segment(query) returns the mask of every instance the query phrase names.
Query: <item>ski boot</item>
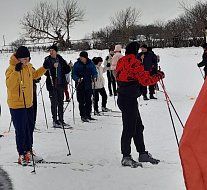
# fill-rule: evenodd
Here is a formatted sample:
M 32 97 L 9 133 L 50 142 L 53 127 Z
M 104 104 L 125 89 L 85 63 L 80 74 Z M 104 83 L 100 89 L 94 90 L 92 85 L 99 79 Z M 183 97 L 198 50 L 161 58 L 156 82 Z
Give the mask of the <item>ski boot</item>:
M 133 159 L 131 156 L 126 156 L 128 157 L 123 157 L 121 161 L 122 166 L 128 166 L 132 168 L 142 167 L 142 164 L 138 162 L 137 162 L 134 160 Z
M 101 116 L 100 112 L 98 110 L 94 110 L 94 115 Z
M 146 151 L 147 152 L 141 153 L 140 152 L 139 159 L 138 158 L 139 162 L 148 162 L 155 165 L 159 163 L 160 161 L 160 160 L 153 158 L 151 154 L 150 153 Z
M 102 112 L 110 112 L 111 110 L 105 107 L 102 107 Z
M 86 118 L 90 121 L 95 121 L 97 119 L 90 117 L 92 116 L 87 116 Z
M 23 166 L 27 166 L 28 164 L 26 160 L 24 155 L 19 155 L 18 162 L 18 164 Z
M 150 95 L 150 99 L 158 100 L 156 99 L 158 98 L 154 97 L 154 95 Z
M 89 120 L 85 117 L 81 117 L 82 122 L 89 122 Z
M 148 95 L 143 95 L 143 100 L 147 101 L 148 100 L 150 99 L 146 96 Z

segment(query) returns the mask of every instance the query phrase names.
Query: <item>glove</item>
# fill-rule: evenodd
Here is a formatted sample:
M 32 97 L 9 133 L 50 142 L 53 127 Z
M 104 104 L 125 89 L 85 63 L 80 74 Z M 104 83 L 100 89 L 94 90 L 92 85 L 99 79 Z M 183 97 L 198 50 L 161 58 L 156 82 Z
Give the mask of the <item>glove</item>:
M 83 80 L 83 78 L 79 78 L 78 81 L 78 83 L 81 83 Z
M 166 78 L 165 77 L 165 76 L 164 72 L 160 71 L 157 71 L 157 74 L 160 79 Z
M 51 63 L 49 61 L 45 61 L 43 64 L 43 67 L 48 70 L 49 69 L 51 69 Z
M 93 80 L 93 82 L 97 82 L 97 77 L 94 77 Z
M 15 69 L 15 71 L 19 72 L 23 69 L 22 68 L 23 63 L 19 62 L 20 63 L 16 64 Z

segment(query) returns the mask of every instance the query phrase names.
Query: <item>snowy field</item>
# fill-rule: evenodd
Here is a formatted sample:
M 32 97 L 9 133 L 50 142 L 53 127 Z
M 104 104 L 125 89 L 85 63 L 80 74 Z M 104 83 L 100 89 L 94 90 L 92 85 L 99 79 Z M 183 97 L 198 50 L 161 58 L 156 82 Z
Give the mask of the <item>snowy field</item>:
M 157 92 L 158 100 L 152 100 L 145 103 L 141 98 L 139 99 L 141 115 L 145 126 L 145 140 L 147 150 L 155 157 L 162 161 L 159 165 L 144 164 L 144 168 L 138 168 L 134 169 L 122 167 L 120 163 L 122 156 L 120 153 L 120 138 L 122 130 L 122 124 L 120 113 L 109 113 L 110 116 L 104 116 L 96 117 L 98 120 L 92 123 L 83 124 L 80 120 L 77 102 L 75 98 L 75 124 L 73 123 L 72 114 L 72 104 L 70 104 L 65 114 L 65 122 L 69 123 L 75 128 L 72 130 L 67 130 L 67 134 L 72 154 L 72 156 L 67 157 L 67 149 L 62 129 L 51 129 L 52 123 L 48 93 L 44 87 L 44 96 L 49 126 L 48 131 L 46 128 L 43 109 L 40 95 L 38 98 L 38 107 L 37 128 L 40 130 L 34 133 L 34 148 L 37 153 L 41 155 L 48 161 L 58 161 L 69 162 L 69 165 L 37 164 L 37 175 L 31 174 L 33 167 L 28 167 L 24 168 L 15 164 L 18 156 L 16 151 L 14 130 L 13 125 L 11 132 L 7 133 L 10 121 L 10 116 L 6 101 L 5 71 L 9 63 L 10 54 L 0 54 L 0 103 L 2 106 L 2 115 L 0 119 L 0 134 L 4 132 L 5 137 L 0 139 L 0 166 L 8 172 L 14 185 L 14 190 L 59 190 L 132 190 L 136 189 L 143 190 L 184 190 L 185 188 L 183 180 L 182 171 L 175 139 L 169 115 L 164 96 L 161 92 Z M 184 123 L 188 116 L 194 103 L 203 82 L 202 76 L 196 64 L 201 60 L 202 52 L 202 48 L 182 48 L 178 49 L 170 48 L 165 49 L 154 49 L 155 53 L 160 55 L 161 59 L 160 66 L 167 76 L 164 80 L 169 95 Z M 44 58 L 48 53 L 32 53 L 32 64 L 37 68 L 42 65 Z M 68 61 L 72 60 L 74 62 L 78 56 L 79 52 L 75 53 L 65 53 L 61 55 Z M 89 57 L 98 56 L 105 57 L 109 51 L 95 51 L 89 51 Z M 117 111 L 119 109 L 115 105 L 113 97 L 109 97 L 107 107 Z M 175 116 L 174 118 L 179 138 L 181 137 L 182 129 Z M 132 155 L 135 160 L 139 157 L 135 150 L 134 144 L 132 142 Z M 42 85 L 46 78 L 42 77 Z

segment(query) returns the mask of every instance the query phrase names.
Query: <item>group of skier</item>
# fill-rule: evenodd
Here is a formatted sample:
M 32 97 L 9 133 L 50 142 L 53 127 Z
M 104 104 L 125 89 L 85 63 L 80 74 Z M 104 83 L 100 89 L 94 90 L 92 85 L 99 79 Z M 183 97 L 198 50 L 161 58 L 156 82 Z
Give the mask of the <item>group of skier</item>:
M 81 52 L 77 61 L 73 64 L 66 61 L 58 53 L 58 46 L 52 45 L 49 49 L 49 55 L 45 59 L 42 67 L 36 70 L 34 68 L 30 62 L 31 58 L 28 48 L 24 46 L 20 46 L 10 59 L 10 65 L 6 72 L 6 83 L 8 95 L 8 103 L 13 123 L 15 129 L 17 150 L 19 155 L 18 163 L 22 165 L 29 165 L 33 156 L 38 162 L 41 158 L 36 156 L 33 150 L 33 133 L 35 128 L 36 116 L 36 83 L 39 82 L 42 75 L 46 75 L 46 87 L 49 93 L 49 97 L 51 102 L 51 110 L 54 128 L 71 127 L 64 122 L 64 93 L 67 89 L 68 81 L 67 77 L 71 74 L 72 78 L 75 82 L 75 87 L 80 114 L 82 122 L 88 122 L 91 120 L 95 120 L 92 116 L 92 104 L 94 108 L 94 115 L 100 116 L 102 112 L 107 112 L 111 110 L 107 108 L 107 93 L 105 89 L 103 73 L 107 72 L 109 96 L 118 96 L 117 100 L 118 106 L 122 112 L 123 130 L 121 140 L 121 149 L 123 156 L 121 163 L 124 166 L 136 167 L 142 165 L 138 162 L 149 162 L 153 164 L 158 164 L 159 160 L 153 158 L 145 149 L 143 133 L 144 128 L 139 111 L 137 98 L 143 94 L 144 101 L 148 99 L 146 93 L 146 86 L 150 86 L 150 98 L 155 99 L 153 90 L 157 82 L 164 77 L 164 73 L 158 70 L 158 65 L 159 57 L 154 54 L 151 49 L 147 49 L 146 45 L 141 46 L 142 52 L 138 53 L 140 46 L 137 42 L 131 42 L 126 47 L 125 57 L 122 53 L 122 49 L 121 44 L 109 49 L 109 54 L 104 60 L 100 57 L 95 57 L 91 60 L 85 50 Z M 131 141 L 133 138 L 139 157 L 138 161 L 133 160 L 131 156 Z M 98 105 L 99 99 L 99 93 L 102 97 L 102 105 L 100 110 Z M 67 101 L 70 101 L 67 96 Z

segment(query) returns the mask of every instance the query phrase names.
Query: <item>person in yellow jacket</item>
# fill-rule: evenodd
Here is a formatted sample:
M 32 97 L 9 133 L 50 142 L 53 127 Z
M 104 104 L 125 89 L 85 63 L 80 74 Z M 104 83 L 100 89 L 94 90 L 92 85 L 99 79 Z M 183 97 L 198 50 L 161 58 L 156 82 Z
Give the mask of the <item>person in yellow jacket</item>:
M 29 63 L 30 57 L 30 53 L 27 47 L 23 46 L 20 46 L 15 53 L 11 56 L 10 61 L 10 65 L 6 71 L 6 82 L 8 98 L 7 100 L 11 115 L 14 127 L 15 127 L 16 139 L 17 150 L 19 154 L 18 163 L 24 166 L 29 163 L 33 144 L 34 118 L 33 107 L 33 80 L 39 78 L 50 68 L 50 64 L 45 64 L 40 68 L 35 71 L 32 67 L 32 63 Z

